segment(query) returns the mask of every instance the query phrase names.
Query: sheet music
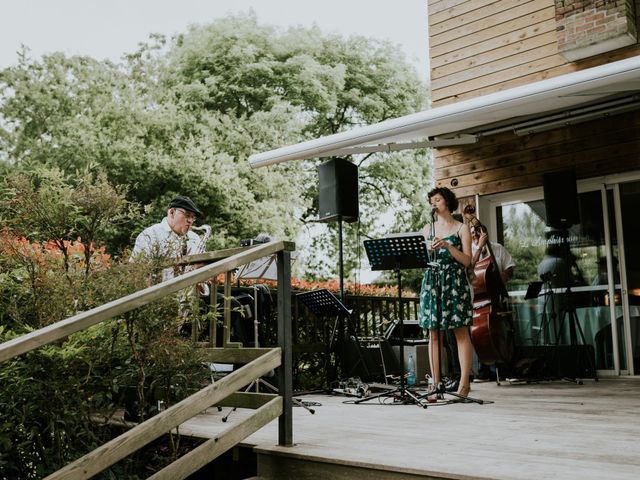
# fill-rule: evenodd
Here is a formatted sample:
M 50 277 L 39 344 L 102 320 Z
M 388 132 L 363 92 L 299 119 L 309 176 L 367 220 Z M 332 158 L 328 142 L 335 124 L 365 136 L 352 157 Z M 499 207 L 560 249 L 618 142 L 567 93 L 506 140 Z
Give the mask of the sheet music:
M 264 257 L 263 257 L 240 267 L 236 275 L 236 278 L 241 279 L 254 279 L 277 280 L 277 269 L 276 254 Z M 291 266 L 295 263 L 297 256 L 297 252 L 292 252 L 291 259 Z
M 386 234 L 383 238 L 407 237 L 411 237 L 424 234 L 420 231 L 415 231 L 417 232 L 408 232 L 392 233 Z

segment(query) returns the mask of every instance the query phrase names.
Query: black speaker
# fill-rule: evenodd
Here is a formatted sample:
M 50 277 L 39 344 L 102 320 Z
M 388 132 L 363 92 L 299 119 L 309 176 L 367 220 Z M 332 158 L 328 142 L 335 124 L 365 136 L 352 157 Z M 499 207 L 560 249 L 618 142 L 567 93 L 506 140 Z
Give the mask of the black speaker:
M 319 166 L 319 221 L 328 221 L 341 219 L 347 222 L 353 222 L 357 221 L 359 214 L 358 187 L 358 166 L 346 160 L 337 158 L 326 162 Z
M 357 340 L 352 337 L 346 341 L 343 352 L 344 358 L 344 366 L 343 377 L 358 377 L 367 382 L 385 382 L 385 375 L 398 375 L 400 371 L 399 363 L 391 345 L 385 339 L 369 340 Z
M 405 345 L 428 343 L 428 340 L 423 335 L 423 330 L 420 326 L 418 320 L 403 320 L 403 339 Z M 400 335 L 399 320 L 394 320 L 387 328 L 383 336 L 389 341 L 391 345 L 400 345 Z
M 543 175 L 543 184 L 547 226 L 560 229 L 569 227 L 575 224 L 579 223 L 579 206 L 575 172 L 572 170 L 567 171 L 553 172 Z

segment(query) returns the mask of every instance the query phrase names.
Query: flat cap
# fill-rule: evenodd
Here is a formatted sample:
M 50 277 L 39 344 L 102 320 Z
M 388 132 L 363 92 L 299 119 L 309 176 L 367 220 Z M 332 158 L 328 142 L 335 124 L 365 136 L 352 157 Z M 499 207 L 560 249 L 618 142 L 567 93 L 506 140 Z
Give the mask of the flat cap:
M 189 211 L 199 215 L 203 214 L 202 213 L 195 204 L 189 197 L 185 196 L 177 196 L 169 203 L 169 208 L 181 208 L 187 211 Z

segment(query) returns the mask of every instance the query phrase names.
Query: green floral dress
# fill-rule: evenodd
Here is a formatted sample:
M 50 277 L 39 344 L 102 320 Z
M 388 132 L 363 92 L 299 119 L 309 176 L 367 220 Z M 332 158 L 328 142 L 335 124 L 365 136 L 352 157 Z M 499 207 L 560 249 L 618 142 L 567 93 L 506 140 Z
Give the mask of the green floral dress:
M 437 252 L 437 258 L 439 266 L 438 270 L 430 268 L 426 270 L 422 283 L 420 298 L 419 323 L 422 328 L 437 330 L 453 329 L 472 324 L 472 303 L 470 287 L 466 274 L 466 270 L 460 263 L 456 261 L 446 248 L 440 248 Z M 462 251 L 461 238 L 455 233 L 444 238 L 454 247 Z M 436 291 L 436 274 L 440 282 L 441 288 L 439 297 Z M 440 318 L 438 314 L 438 308 L 440 308 Z

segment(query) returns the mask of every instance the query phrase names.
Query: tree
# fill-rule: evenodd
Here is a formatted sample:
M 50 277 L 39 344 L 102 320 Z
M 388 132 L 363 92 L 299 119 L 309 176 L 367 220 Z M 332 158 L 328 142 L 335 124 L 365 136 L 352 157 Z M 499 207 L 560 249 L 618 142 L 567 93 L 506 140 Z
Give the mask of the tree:
M 0 464 L 0 478 L 42 478 L 114 436 L 114 431 L 94 420 L 96 412 L 109 416 L 122 406 L 129 407 L 133 416 L 146 417 L 156 412 L 158 398 L 170 404 L 182 399 L 207 378 L 198 352 L 189 338 L 178 333 L 183 320 L 177 298 L 170 296 L 147 305 L 0 364 Z M 14 170 L 0 184 L 0 215 L 3 219 L 0 236 L 0 343 L 142 289 L 147 286 L 157 264 L 113 259 L 97 246 L 112 226 L 125 219 L 128 210 L 123 188 L 110 185 L 103 176 L 85 172 L 76 176 L 65 176 L 58 170 L 39 166 L 31 171 Z M 136 478 L 126 472 L 139 463 L 147 468 L 154 458 L 164 457 L 147 451 L 153 458 L 139 462 L 129 459 L 112 469 L 111 474 L 118 478 Z M 197 312 L 190 318 L 194 323 L 200 319 Z
M 286 104 L 290 115 L 297 115 L 302 125 L 298 141 L 339 132 L 353 127 L 377 122 L 418 110 L 422 105 L 426 91 L 398 50 L 389 44 L 356 37 L 345 39 L 334 36 L 325 36 L 317 29 L 294 28 L 281 33 L 270 27 L 259 25 L 252 15 L 232 18 L 203 27 L 192 27 L 188 33 L 177 38 L 169 54 L 165 77 L 168 90 L 189 108 L 223 113 L 242 122 Z M 358 261 L 359 235 L 373 235 L 380 231 L 379 221 L 380 215 L 391 211 L 396 222 L 386 228 L 405 230 L 416 229 L 424 220 L 421 214 L 430 180 L 429 158 L 421 151 L 390 154 L 378 154 L 352 160 L 360 165 L 360 197 L 362 217 L 357 227 L 345 230 L 346 271 L 352 271 Z M 308 223 L 317 216 L 317 160 L 273 169 L 275 174 L 288 178 L 289 182 L 308 186 L 298 193 L 300 199 L 300 218 L 314 234 L 307 236 L 307 275 L 336 273 L 336 266 L 328 257 L 336 258 L 335 224 L 320 229 Z M 277 138 L 267 143 L 260 129 L 247 128 L 240 146 L 232 140 L 230 153 L 243 163 L 250 153 L 292 143 L 291 139 Z M 248 175 L 261 174 L 261 170 Z
M 240 239 L 265 231 L 278 238 L 293 239 L 317 214 L 317 161 L 293 163 L 252 171 L 246 162 L 249 154 L 413 112 L 422 107 L 426 90 L 395 46 L 359 37 L 344 38 L 322 34 L 317 28 L 295 28 L 283 31 L 258 24 L 253 14 L 219 20 L 207 26 L 196 26 L 170 40 L 155 34 L 121 65 L 56 54 L 32 62 L 24 53 L 17 66 L 0 72 L 0 158 L 13 167 L 31 163 L 54 165 L 69 173 L 97 163 L 113 184 L 128 184 L 128 199 L 146 208 L 143 214 L 115 232 L 109 244 L 111 250 L 123 249 L 142 228 L 163 216 L 169 201 L 175 194 L 189 194 L 206 214 L 202 220 L 212 226 L 211 248 L 237 246 Z M 382 212 L 393 211 L 396 225 L 384 228 L 415 229 L 426 199 L 422 193 L 430 182 L 428 157 L 421 152 L 370 155 L 352 160 L 360 164 L 361 235 L 374 235 L 381 230 L 378 219 Z M 301 248 L 318 248 L 319 255 L 309 254 L 309 269 L 319 268 L 328 253 L 322 246 L 333 244 L 330 230 Z M 349 268 L 355 264 L 355 229 L 347 232 L 347 256 Z

